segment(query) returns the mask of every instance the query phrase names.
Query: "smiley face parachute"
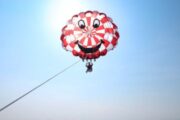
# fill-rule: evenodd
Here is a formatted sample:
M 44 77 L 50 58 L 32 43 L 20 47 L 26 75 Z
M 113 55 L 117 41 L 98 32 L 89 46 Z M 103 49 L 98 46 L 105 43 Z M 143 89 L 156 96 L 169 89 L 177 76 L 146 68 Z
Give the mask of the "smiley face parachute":
M 69 23 L 62 28 L 62 33 L 61 37 L 62 45 L 63 46 L 65 50 L 72 52 L 73 56 L 79 56 L 82 60 L 86 59 L 85 60 L 89 61 L 87 67 L 91 68 L 92 64 L 91 59 L 96 59 L 107 54 L 107 52 L 113 49 L 117 44 L 119 37 L 120 37 L 118 32 L 117 27 L 113 22 L 111 18 L 108 17 L 105 13 L 101 13 L 97 11 L 85 11 L 87 12 L 82 12 L 78 14 L 73 16 L 68 22 Z M 92 71 L 90 70 L 89 70 L 87 71 Z

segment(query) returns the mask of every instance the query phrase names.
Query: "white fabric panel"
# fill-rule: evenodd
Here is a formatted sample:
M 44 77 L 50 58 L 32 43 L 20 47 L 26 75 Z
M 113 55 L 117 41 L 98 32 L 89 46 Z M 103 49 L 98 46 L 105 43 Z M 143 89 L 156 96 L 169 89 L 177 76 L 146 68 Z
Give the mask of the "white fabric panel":
M 98 13 L 97 18 L 98 19 L 100 20 L 105 17 L 105 15 L 104 14 L 100 15 Z
M 87 14 L 86 12 L 86 17 L 91 17 L 92 15 L 92 13 L 88 12 Z
M 107 40 L 110 42 L 111 42 L 113 38 L 113 34 L 109 34 L 109 36 Z
M 88 44 L 88 37 L 86 37 L 83 44 L 85 46 L 89 45 Z
M 110 43 L 106 49 L 108 50 L 108 51 L 113 49 L 114 46 Z
M 92 46 L 96 45 L 96 43 L 93 37 L 91 39 Z
M 97 30 L 96 33 L 103 33 L 104 34 L 105 33 L 105 29 L 101 29 L 103 30 Z
M 72 24 L 69 24 L 66 28 L 66 30 L 72 30 L 76 27 Z
M 68 36 L 66 36 L 66 40 L 68 44 L 76 39 L 74 37 L 72 34 Z
M 78 45 L 75 45 L 74 50 L 78 52 L 80 52 L 80 47 L 79 49 Z
M 104 22 L 104 27 L 107 28 L 113 28 L 113 26 L 111 22 L 106 22 L 105 24 Z
M 100 48 L 99 49 L 100 52 L 104 50 L 105 50 L 105 48 L 104 44 L 101 44 Z
M 99 39 L 99 40 L 104 39 L 104 38 L 98 35 L 95 35 L 95 37 Z
M 74 49 L 69 45 L 67 45 L 66 48 L 68 51 L 72 51 Z
M 105 33 L 104 38 L 106 40 L 108 40 L 109 36 L 109 33 Z

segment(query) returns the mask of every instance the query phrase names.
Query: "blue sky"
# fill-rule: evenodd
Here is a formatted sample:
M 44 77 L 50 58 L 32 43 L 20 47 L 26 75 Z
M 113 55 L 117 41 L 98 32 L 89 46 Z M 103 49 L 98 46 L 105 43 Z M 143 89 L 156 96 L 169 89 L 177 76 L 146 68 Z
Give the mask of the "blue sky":
M 97 10 L 105 13 L 112 18 L 117 25 L 121 36 L 120 40 L 116 48 L 105 56 L 97 60 L 94 64 L 94 72 L 86 75 L 85 70 L 85 63 L 81 62 L 56 78 L 52 81 L 0 113 L 0 119 L 5 120 L 62 120 L 121 120 L 176 120 L 180 119 L 180 62 L 180 40 L 180 13 L 180 2 L 177 0 L 153 0 L 149 1 L 139 0 L 128 0 L 124 1 L 120 0 L 86 0 L 88 1 L 79 0 L 75 1 L 71 0 L 63 0 L 59 1 L 55 0 L 38 0 L 24 1 L 18 0 L 14 1 L 10 0 L 1 0 L 0 3 L 0 93 L 0 106 L 3 106 L 38 84 L 50 77 L 79 59 L 73 56 L 62 48 L 59 38 L 61 33 L 61 29 L 72 15 L 85 10 Z

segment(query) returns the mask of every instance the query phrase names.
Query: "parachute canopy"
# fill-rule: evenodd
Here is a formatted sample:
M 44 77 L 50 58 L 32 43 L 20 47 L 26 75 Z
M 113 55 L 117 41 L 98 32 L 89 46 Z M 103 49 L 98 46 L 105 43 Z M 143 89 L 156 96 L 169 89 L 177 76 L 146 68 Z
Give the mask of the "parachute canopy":
M 117 26 L 113 23 L 112 19 L 108 17 L 105 13 L 100 13 L 97 11 L 85 11 L 87 12 L 82 12 L 76 15 L 74 15 L 62 29 L 62 33 L 61 37 L 62 45 L 65 49 L 66 50 L 72 52 L 73 56 L 78 56 L 83 59 L 95 59 L 101 56 L 102 56 L 106 55 L 108 51 L 113 49 L 117 44 L 119 38 L 119 34 L 117 30 Z

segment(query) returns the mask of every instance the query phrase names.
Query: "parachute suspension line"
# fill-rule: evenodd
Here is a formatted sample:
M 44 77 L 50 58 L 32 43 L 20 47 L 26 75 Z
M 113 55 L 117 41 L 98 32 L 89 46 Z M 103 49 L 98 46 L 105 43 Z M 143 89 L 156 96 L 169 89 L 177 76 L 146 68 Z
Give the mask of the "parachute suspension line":
M 1 112 L 16 102 L 23 98 L 27 95 L 39 88 L 54 78 L 61 74 L 75 65 L 81 61 L 79 60 L 77 61 L 64 69 L 59 72 L 48 79 L 42 83 L 38 85 L 32 89 L 22 95 L 14 100 L 8 104 L 1 108 L 0 107 L 0 112 Z

